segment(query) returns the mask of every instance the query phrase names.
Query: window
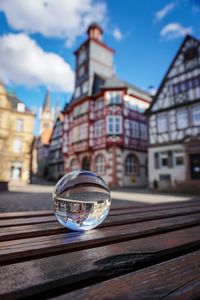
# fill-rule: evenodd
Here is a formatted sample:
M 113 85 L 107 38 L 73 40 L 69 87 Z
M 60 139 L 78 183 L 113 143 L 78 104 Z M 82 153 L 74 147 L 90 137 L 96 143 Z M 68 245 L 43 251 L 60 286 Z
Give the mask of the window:
M 180 167 L 184 165 L 184 155 L 182 151 L 183 150 L 175 150 L 173 153 L 174 162 L 174 166 L 176 167 Z
M 122 120 L 121 116 L 108 116 L 107 119 L 107 133 L 110 134 L 121 134 L 122 132 Z
M 22 112 L 26 111 L 25 110 L 25 106 L 24 103 L 19 102 L 18 104 L 17 102 L 17 111 Z
M 168 153 L 166 152 L 161 152 L 159 156 L 160 156 L 160 164 L 159 164 L 161 168 L 169 167 L 168 166 Z
M 13 162 L 11 166 L 10 175 L 11 179 L 14 180 L 19 180 L 21 178 L 22 174 L 22 163 L 20 162 Z
M 97 99 L 95 102 L 95 110 L 99 110 L 103 108 L 103 100 L 101 99 Z
M 186 50 L 184 54 L 184 62 L 187 62 L 195 58 L 196 57 L 198 57 L 198 48 L 194 46 L 192 46 Z
M 80 124 L 79 131 L 79 140 L 82 140 L 87 138 L 88 136 L 88 124 L 86 123 L 81 125 Z
M 177 126 L 179 129 L 186 128 L 188 125 L 188 116 L 187 109 L 183 108 L 184 109 L 178 109 L 177 112 L 177 116 L 176 114 L 177 120 Z
M 80 96 L 81 90 L 80 92 L 80 87 L 78 87 L 80 86 L 76 87 L 75 92 L 75 96 L 76 98 Z
M 192 116 L 193 124 L 195 125 L 199 125 L 200 123 L 200 105 L 194 105 L 192 108 Z
M 103 121 L 101 120 L 97 120 L 99 121 L 95 122 L 95 135 L 96 139 L 97 137 L 101 137 L 103 132 Z
M 87 58 L 87 54 L 85 49 L 82 49 L 79 54 L 78 59 L 78 64 L 82 64 L 86 59 Z
M 96 173 L 100 175 L 106 174 L 105 173 L 106 170 L 105 165 L 105 159 L 103 155 L 101 154 L 99 154 L 96 158 L 95 163 Z
M 146 140 L 147 140 L 147 125 L 145 124 L 140 124 L 140 135 L 141 139 Z
M 125 171 L 126 175 L 130 176 L 132 175 L 136 175 L 137 167 L 137 162 L 136 157 L 132 154 L 131 154 L 127 156 L 125 162 Z
M 16 131 L 20 131 L 19 132 L 23 131 L 23 127 L 24 123 L 23 119 L 17 119 L 16 122 Z
M 22 141 L 18 139 L 15 139 L 13 142 L 13 148 L 14 152 L 19 153 L 21 151 L 22 147 Z
M 88 112 L 89 106 L 89 102 L 84 102 L 84 103 L 75 107 L 73 111 L 73 117 L 75 118 L 83 114 Z
M 88 81 L 87 81 L 83 83 L 82 88 L 82 92 L 83 94 L 88 92 Z
M 70 166 L 71 171 L 77 171 L 79 168 L 78 163 L 76 159 L 72 159 Z
M 162 133 L 167 131 L 167 126 L 168 128 L 167 123 L 167 116 L 163 114 L 161 116 L 160 114 L 157 118 L 157 125 L 158 133 Z
M 134 121 L 130 121 L 130 133 L 131 137 L 138 138 L 139 136 L 139 126 L 138 122 Z
M 117 92 L 110 92 L 108 98 L 109 96 L 109 105 L 117 105 L 121 104 L 121 93 Z
M 83 65 L 78 71 L 78 77 L 82 77 L 84 75 L 85 71 L 85 67 Z

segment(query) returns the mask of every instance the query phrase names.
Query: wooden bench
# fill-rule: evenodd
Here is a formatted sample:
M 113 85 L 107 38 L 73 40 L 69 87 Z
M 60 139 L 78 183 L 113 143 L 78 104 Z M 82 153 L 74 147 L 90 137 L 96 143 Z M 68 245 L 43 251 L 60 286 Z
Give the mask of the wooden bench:
M 113 206 L 108 217 L 100 227 L 85 233 L 71 232 L 59 224 L 51 211 L 0 213 L 0 299 L 17 299 L 21 298 L 36 299 L 44 299 L 48 298 L 61 299 L 132 299 L 140 300 L 145 299 L 153 300 L 162 299 L 199 299 L 200 293 L 200 201 L 189 201 L 176 203 L 131 207 Z

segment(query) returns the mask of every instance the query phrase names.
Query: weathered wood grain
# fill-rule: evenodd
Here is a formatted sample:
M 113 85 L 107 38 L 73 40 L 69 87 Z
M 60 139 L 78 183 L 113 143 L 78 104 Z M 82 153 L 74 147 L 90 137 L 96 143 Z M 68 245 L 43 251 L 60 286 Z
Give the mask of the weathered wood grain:
M 115 215 L 110 214 L 104 222 L 102 226 L 112 226 L 122 224 L 127 224 L 149 220 L 153 220 L 166 218 L 170 217 L 200 213 L 200 205 L 198 206 L 186 207 L 176 208 L 178 207 L 168 209 L 164 208 L 160 209 L 157 211 L 151 211 L 153 210 L 141 212 L 133 210 L 129 210 L 129 214 L 123 213 Z M 17 218 L 12 220 L 8 219 L 4 220 L 0 220 L 0 228 L 6 227 L 19 226 L 27 225 L 38 224 L 53 222 L 57 222 L 55 216 L 53 215 L 49 215 L 51 216 L 36 217 L 26 218 Z
M 10 241 L 1 242 L 0 247 L 0 263 L 12 262 L 16 260 L 29 259 L 42 255 L 52 255 L 56 253 L 69 251 L 77 251 L 78 249 L 91 248 L 103 245 L 137 238 L 148 235 L 151 235 L 176 229 L 184 226 L 185 227 L 190 226 L 187 223 L 187 217 L 180 220 L 168 218 L 161 221 L 157 220 L 139 223 L 137 224 L 129 224 L 121 226 L 105 227 L 92 230 L 85 233 L 73 232 L 68 232 L 60 234 L 38 237 L 21 239 Z M 191 222 L 199 222 L 199 216 Z M 195 229 L 200 231 L 200 226 L 196 226 Z
M 149 267 L 137 272 L 126 275 L 101 283 L 58 297 L 54 298 L 58 300 L 67 299 L 71 299 L 75 300 L 79 299 L 84 300 L 94 299 L 93 300 L 115 299 L 150 300 L 172 299 L 187 300 L 198 299 L 200 294 L 200 251 L 197 251 L 177 258 L 170 261 L 167 261 L 154 266 Z
M 111 205 L 110 215 L 115 215 L 129 213 L 131 209 L 132 212 L 136 211 L 139 212 L 139 211 L 143 212 L 148 211 L 153 211 L 165 209 L 176 208 L 191 207 L 196 206 L 200 206 L 200 199 L 199 201 L 195 200 L 182 202 L 165 203 L 153 204 L 149 205 L 145 204 L 145 205 L 141 204 L 140 206 L 135 206 L 134 204 L 130 205 L 123 206 L 123 204 L 121 205 Z M 13 212 L 8 212 L 0 213 L 0 220 L 24 218 L 28 218 L 44 216 L 52 216 L 54 211 L 50 210 L 43 211 L 33 211 Z
M 193 253 L 185 257 L 182 264 L 181 256 L 172 266 L 169 258 L 180 254 L 184 251 L 192 249 L 192 247 L 200 245 L 199 232 L 199 226 L 181 230 L 179 230 L 138 239 L 74 252 L 8 265 L 0 267 L 0 295 L 2 299 L 17 299 L 23 296 L 36 298 L 38 294 L 43 294 L 40 298 L 44 299 L 50 295 L 54 295 L 75 290 L 83 286 L 91 285 L 98 281 L 104 281 L 109 278 L 118 276 L 123 273 L 135 271 L 142 268 L 137 278 L 138 272 L 103 283 L 89 288 L 89 293 L 84 289 L 64 297 L 75 299 L 107 299 L 106 296 L 112 296 L 112 291 L 109 295 L 108 291 L 114 289 L 113 298 L 121 295 L 121 299 L 128 299 L 126 292 L 125 285 L 126 283 L 127 292 L 131 291 L 131 297 L 136 293 L 137 298 L 130 298 L 131 299 L 141 299 L 146 294 L 150 300 L 153 294 L 157 295 L 156 286 L 162 292 L 161 296 L 165 296 L 174 290 L 174 283 L 176 288 L 182 283 L 187 283 L 197 275 L 200 276 L 200 253 L 193 255 Z M 162 259 L 167 259 L 166 265 L 159 264 L 151 269 L 146 266 L 157 263 Z M 121 279 L 122 278 L 122 293 L 119 292 Z M 117 280 L 117 284 L 115 288 L 115 280 Z M 88 295 L 89 298 L 83 298 Z M 106 292 L 102 292 L 105 288 Z
M 50 223 L 44 223 L 28 225 L 8 227 L 0 228 L 0 241 L 7 241 L 17 239 L 25 238 L 29 238 L 39 236 L 58 234 L 67 232 L 71 231 L 67 229 L 57 222 L 52 222 Z M 196 225 L 200 224 L 200 214 L 193 214 L 195 215 L 190 215 L 185 218 L 185 216 L 173 217 L 169 220 L 170 224 L 175 227 L 173 228 L 175 229 L 188 226 Z M 107 222 L 103 223 L 101 227 L 106 227 L 106 223 Z

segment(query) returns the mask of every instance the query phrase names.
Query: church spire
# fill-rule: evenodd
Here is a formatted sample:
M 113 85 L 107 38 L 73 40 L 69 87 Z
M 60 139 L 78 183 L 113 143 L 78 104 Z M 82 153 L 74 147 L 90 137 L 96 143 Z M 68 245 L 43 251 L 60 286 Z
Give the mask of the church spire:
M 49 91 L 47 90 L 44 101 L 42 109 L 42 111 L 51 111 L 51 100 Z

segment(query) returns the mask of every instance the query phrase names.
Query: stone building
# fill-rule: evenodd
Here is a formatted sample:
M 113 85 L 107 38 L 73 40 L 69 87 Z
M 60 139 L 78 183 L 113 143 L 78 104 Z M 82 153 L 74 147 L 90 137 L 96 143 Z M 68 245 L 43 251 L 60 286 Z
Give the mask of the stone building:
M 64 110 L 63 137 L 63 150 L 65 166 L 65 172 L 78 169 L 91 170 L 102 176 L 110 186 L 145 186 L 147 183 L 147 153 L 148 139 L 146 118 L 143 113 L 148 108 L 151 101 L 150 95 L 137 87 L 118 78 L 114 71 L 113 62 L 114 50 L 109 47 L 102 41 L 103 31 L 97 24 L 91 24 L 87 30 L 88 37 L 75 52 L 76 60 L 76 77 L 74 93 L 70 102 L 66 106 Z
M 151 187 L 157 187 L 164 189 L 170 186 L 175 186 L 180 182 L 200 184 L 200 41 L 195 38 L 190 36 L 186 36 L 163 79 L 156 95 L 148 110 L 149 122 L 149 134 L 150 138 L 149 159 L 149 183 Z
M 3 84 L 0 82 L 0 165 L 1 169 L 0 174 L 0 181 L 4 181 L 10 184 L 24 184 L 29 183 L 30 179 L 31 160 L 33 143 L 34 114 L 26 107 L 24 103 L 15 96 L 7 92 Z

